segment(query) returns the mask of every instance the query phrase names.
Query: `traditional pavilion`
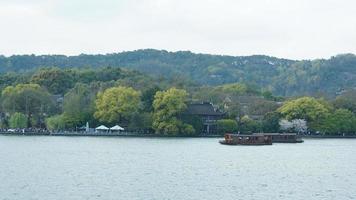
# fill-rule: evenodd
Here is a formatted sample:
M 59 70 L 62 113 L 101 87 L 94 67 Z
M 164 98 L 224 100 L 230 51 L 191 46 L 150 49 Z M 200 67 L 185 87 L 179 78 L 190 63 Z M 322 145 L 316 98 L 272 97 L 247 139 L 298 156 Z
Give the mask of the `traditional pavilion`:
M 214 108 L 213 104 L 212 104 L 208 102 L 204 102 L 202 103 L 198 103 L 188 104 L 186 112 L 183 114 L 186 115 L 197 116 L 201 121 L 203 125 L 203 129 L 201 131 L 202 134 L 207 135 L 212 135 L 217 133 L 217 120 L 222 119 L 224 115 L 224 113 Z

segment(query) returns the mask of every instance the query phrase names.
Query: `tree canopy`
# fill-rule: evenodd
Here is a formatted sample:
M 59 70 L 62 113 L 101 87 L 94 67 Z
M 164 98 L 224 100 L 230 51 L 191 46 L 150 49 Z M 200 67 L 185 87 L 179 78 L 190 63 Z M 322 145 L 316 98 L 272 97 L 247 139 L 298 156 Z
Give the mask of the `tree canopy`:
M 236 126 L 238 126 L 236 120 L 230 119 L 220 119 L 222 120 L 218 120 L 217 123 L 218 133 L 222 135 L 226 133 L 232 133 L 236 132 L 238 127 Z
M 194 128 L 190 125 L 182 122 L 179 117 L 186 109 L 187 107 L 186 103 L 188 94 L 185 90 L 173 88 L 166 91 L 158 91 L 155 96 L 153 103 L 154 112 L 153 119 L 153 127 L 157 133 L 168 135 L 173 135 L 184 134 L 188 135 L 194 133 Z
M 9 120 L 9 127 L 12 128 L 26 128 L 27 126 L 27 118 L 24 114 L 16 112 L 17 113 L 12 114 Z
M 72 88 L 74 84 L 73 73 L 67 73 L 71 71 L 67 71 L 61 70 L 58 68 L 44 68 L 38 71 L 32 76 L 30 81 L 33 83 L 38 84 L 46 89 L 53 94 L 64 94 L 68 89 Z
M 95 104 L 96 110 L 93 116 L 100 121 L 109 123 L 122 122 L 129 120 L 133 115 L 135 113 L 139 110 L 140 106 L 140 92 L 137 91 L 130 87 L 126 87 L 118 86 L 120 87 L 115 87 L 107 89 L 103 92 L 99 92 L 96 99 Z
M 287 102 L 281 107 L 278 110 L 285 118 L 289 120 L 296 119 L 304 119 L 308 121 L 309 122 L 317 120 L 324 117 L 329 113 L 329 109 L 319 101 L 316 99 L 312 97 L 304 97 L 293 100 Z
M 95 102 L 96 92 L 95 88 L 91 88 L 88 84 L 77 83 L 64 97 L 63 106 L 63 115 L 67 122 L 67 127 L 71 127 L 82 126 L 87 122 L 93 122 L 93 116 L 95 109 Z
M 10 86 L 6 87 L 2 92 L 2 106 L 3 110 L 7 112 L 12 113 L 18 112 L 23 113 L 27 116 L 28 126 L 31 126 L 32 120 L 36 120 L 35 124 L 36 123 L 44 123 L 40 121 L 43 120 L 45 116 L 50 114 L 53 108 L 53 100 L 51 99 L 50 95 L 47 91 L 36 84 L 19 84 L 14 87 Z
M 351 111 L 344 109 L 337 109 L 337 110 L 328 116 L 322 123 L 321 127 L 321 131 L 322 131 L 328 134 L 336 133 L 339 134 L 346 134 L 355 133 L 356 131 L 356 120 L 355 113 L 354 115 Z
M 219 122 L 221 127 L 236 122 L 238 131 L 248 133 L 264 131 L 269 132 L 282 131 L 279 123 L 285 119 L 294 124 L 307 121 L 308 131 L 329 134 L 355 134 L 353 117 L 356 112 L 355 96 L 356 81 L 355 74 L 356 56 L 350 54 L 337 56 L 327 59 L 295 61 L 263 56 L 250 56 L 240 57 L 199 54 L 188 52 L 176 52 L 158 51 L 153 49 L 104 55 L 54 56 L 22 56 L 0 57 L 0 82 L 1 98 L 0 123 L 1 127 L 10 127 L 21 112 L 25 115 L 28 127 L 44 127 L 45 118 L 48 130 L 71 129 L 82 126 L 88 121 L 92 127 L 101 123 L 108 125 L 119 123 L 129 130 L 170 135 L 180 135 L 199 134 L 204 127 L 202 117 L 197 115 L 189 116 L 184 112 L 189 103 L 211 102 L 214 108 L 225 113 L 223 121 Z M 297 98 L 303 95 L 313 96 Z
M 74 68 L 91 68 L 93 69 L 108 66 L 115 67 L 122 67 L 142 72 L 157 77 L 165 77 L 172 81 L 181 80 L 184 82 L 192 81 L 199 85 L 206 85 L 215 86 L 230 83 L 246 83 L 257 86 L 265 90 L 272 91 L 274 95 L 285 96 L 295 96 L 321 94 L 329 96 L 334 96 L 344 90 L 348 90 L 356 87 L 356 77 L 354 76 L 356 67 L 356 56 L 352 54 L 337 55 L 328 59 L 302 60 L 301 61 L 295 60 L 281 59 L 273 57 L 260 55 L 248 56 L 226 56 L 203 54 L 196 54 L 188 51 L 170 52 L 162 50 L 147 49 L 141 50 L 102 55 L 87 55 L 83 54 L 76 56 L 50 55 L 43 55 L 39 56 L 31 55 L 22 55 L 6 57 L 0 55 L 0 72 L 19 72 L 35 70 L 44 66 L 55 66 L 63 69 Z M 103 73 L 102 76 L 98 74 L 94 75 L 92 71 L 89 70 L 86 76 L 104 81 L 102 77 L 106 79 L 117 79 L 117 73 Z M 51 83 L 45 83 L 51 92 Z M 57 89 L 52 90 L 59 92 L 62 86 Z M 182 81 L 176 87 L 181 87 Z M 125 82 L 130 81 L 127 79 L 121 81 Z M 50 72 L 51 76 L 57 74 Z

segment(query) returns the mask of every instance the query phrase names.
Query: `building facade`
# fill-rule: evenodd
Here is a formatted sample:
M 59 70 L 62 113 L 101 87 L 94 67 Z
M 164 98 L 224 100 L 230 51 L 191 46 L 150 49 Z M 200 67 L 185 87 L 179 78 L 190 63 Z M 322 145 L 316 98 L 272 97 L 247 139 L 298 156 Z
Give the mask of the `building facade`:
M 217 134 L 217 120 L 223 119 L 224 113 L 214 108 L 213 104 L 212 104 L 208 102 L 204 102 L 202 103 L 196 103 L 188 104 L 185 114 L 189 116 L 194 116 L 201 120 L 202 127 L 201 134 L 206 135 L 212 135 Z

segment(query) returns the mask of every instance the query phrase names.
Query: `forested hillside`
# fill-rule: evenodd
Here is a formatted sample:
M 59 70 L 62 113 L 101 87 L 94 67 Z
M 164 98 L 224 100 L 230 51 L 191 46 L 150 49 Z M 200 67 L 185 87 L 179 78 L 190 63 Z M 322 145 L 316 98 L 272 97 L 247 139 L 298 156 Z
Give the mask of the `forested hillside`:
M 36 55 L 25 55 L 6 57 L 0 55 L 0 72 L 4 73 L 9 72 L 20 72 L 31 71 L 41 67 L 78 68 L 121 67 L 133 69 L 158 77 L 162 77 L 188 80 L 199 85 L 219 85 L 229 83 L 244 83 L 261 88 L 265 90 L 272 91 L 274 95 L 290 96 L 313 95 L 318 96 L 322 95 L 331 96 L 335 96 L 344 90 L 348 90 L 356 87 L 356 56 L 352 54 L 339 55 L 328 59 L 309 60 L 297 61 L 265 56 L 224 56 L 204 54 L 195 54 L 187 51 L 171 52 L 148 49 L 113 54 L 99 55 L 84 55 L 74 56 L 52 55 L 34 56 Z
M 223 119 L 217 120 L 215 132 L 219 134 L 239 131 L 243 133 L 261 132 L 298 131 L 310 131 L 314 133 L 333 134 L 355 134 L 356 129 L 355 102 L 356 91 L 345 92 L 335 98 L 328 99 L 308 97 L 294 98 L 274 96 L 271 92 L 244 83 L 232 83 L 213 86 L 200 86 L 183 80 L 149 76 L 143 73 L 132 70 L 115 67 L 107 67 L 92 69 L 80 69 L 76 68 L 66 69 L 51 67 L 20 73 L 9 72 L 0 74 L 0 129 L 6 130 L 10 128 L 18 131 L 22 128 L 46 128 L 53 131 L 75 130 L 88 122 L 95 127 L 101 124 L 110 125 L 120 124 L 131 131 L 143 133 L 154 133 L 166 135 L 194 135 L 204 134 L 203 121 L 194 116 L 185 114 L 189 104 L 207 102 L 212 103 L 213 109 L 223 113 Z M 302 129 L 298 129 L 294 120 L 305 120 L 305 125 Z M 278 123 L 282 120 L 286 122 L 283 126 Z

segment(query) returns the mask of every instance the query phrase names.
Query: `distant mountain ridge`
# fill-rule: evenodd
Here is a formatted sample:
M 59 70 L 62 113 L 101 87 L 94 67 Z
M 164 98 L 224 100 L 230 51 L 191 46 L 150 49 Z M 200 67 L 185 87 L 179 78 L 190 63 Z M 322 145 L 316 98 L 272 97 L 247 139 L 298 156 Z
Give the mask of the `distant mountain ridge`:
M 17 55 L 8 57 L 0 56 L 0 72 L 22 72 L 34 70 L 43 67 L 51 67 L 70 68 L 74 67 L 83 68 L 95 68 L 108 66 L 128 68 L 156 76 L 161 76 L 169 78 L 178 77 L 189 79 L 200 85 L 218 85 L 237 82 L 250 84 L 271 91 L 276 95 L 289 96 L 314 95 L 321 94 L 330 96 L 334 96 L 344 91 L 356 88 L 356 56 L 352 54 L 345 54 L 332 57 L 328 59 L 304 60 L 299 61 L 272 57 L 263 55 L 243 56 L 228 56 L 204 54 L 198 54 L 187 51 L 170 52 L 163 50 L 146 49 L 119 53 L 100 55 L 88 55 L 84 54 L 76 56 L 50 55 Z

